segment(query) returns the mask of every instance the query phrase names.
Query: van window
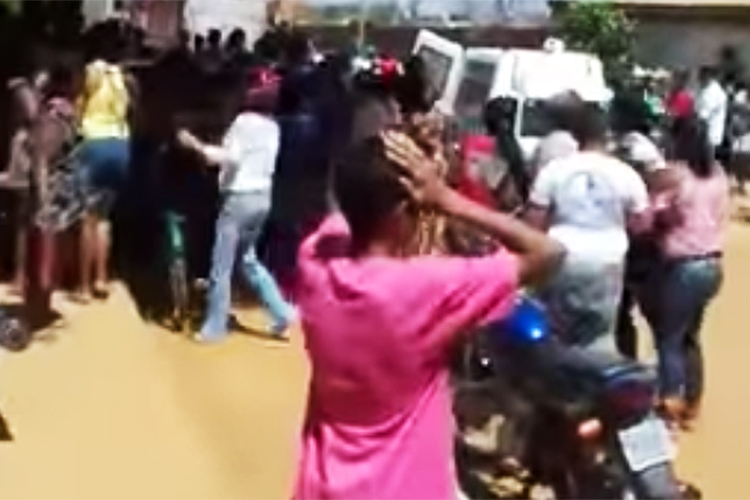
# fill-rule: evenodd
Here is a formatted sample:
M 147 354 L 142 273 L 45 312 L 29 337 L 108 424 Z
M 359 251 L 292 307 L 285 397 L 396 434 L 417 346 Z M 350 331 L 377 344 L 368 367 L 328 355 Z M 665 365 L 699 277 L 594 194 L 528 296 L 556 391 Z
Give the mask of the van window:
M 416 53 L 424 62 L 433 80 L 433 83 L 439 95 L 443 95 L 445 91 L 450 71 L 453 61 L 452 57 L 433 48 L 425 45 L 421 45 Z
M 472 60 L 469 60 L 465 63 L 463 76 L 457 94 L 455 106 L 456 113 L 460 115 L 481 115 L 483 107 L 488 100 L 493 83 L 496 70 L 496 63 Z

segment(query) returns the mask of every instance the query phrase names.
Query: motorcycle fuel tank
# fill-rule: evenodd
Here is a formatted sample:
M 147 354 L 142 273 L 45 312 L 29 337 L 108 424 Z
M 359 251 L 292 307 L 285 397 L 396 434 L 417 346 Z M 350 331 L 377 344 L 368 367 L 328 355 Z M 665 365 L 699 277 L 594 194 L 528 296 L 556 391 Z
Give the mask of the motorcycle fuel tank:
M 550 336 L 548 320 L 542 304 L 522 294 L 516 300 L 514 307 L 507 316 L 488 325 L 488 329 L 493 340 L 502 344 L 510 343 L 518 345 L 525 345 L 536 344 Z

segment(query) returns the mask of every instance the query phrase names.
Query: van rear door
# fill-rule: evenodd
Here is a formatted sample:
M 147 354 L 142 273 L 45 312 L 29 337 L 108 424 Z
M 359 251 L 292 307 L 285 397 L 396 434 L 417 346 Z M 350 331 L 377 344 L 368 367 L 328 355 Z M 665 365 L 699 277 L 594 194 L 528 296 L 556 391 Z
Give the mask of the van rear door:
M 412 53 L 421 56 L 429 68 L 440 96 L 436 105 L 441 112 L 447 115 L 453 115 L 455 100 L 462 74 L 464 61 L 464 51 L 461 45 L 431 31 L 423 29 L 419 31 L 413 48 Z

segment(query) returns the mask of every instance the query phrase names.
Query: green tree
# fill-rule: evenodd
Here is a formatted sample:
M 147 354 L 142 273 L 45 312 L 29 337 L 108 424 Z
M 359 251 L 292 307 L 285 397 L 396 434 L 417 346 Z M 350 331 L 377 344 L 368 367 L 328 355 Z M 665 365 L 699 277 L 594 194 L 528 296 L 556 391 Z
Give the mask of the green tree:
M 627 76 L 632 68 L 633 62 L 634 40 L 634 22 L 626 16 L 624 12 L 614 4 L 609 2 L 568 2 L 555 14 L 558 21 L 559 35 L 570 49 L 596 54 L 603 62 L 606 78 L 610 81 Z

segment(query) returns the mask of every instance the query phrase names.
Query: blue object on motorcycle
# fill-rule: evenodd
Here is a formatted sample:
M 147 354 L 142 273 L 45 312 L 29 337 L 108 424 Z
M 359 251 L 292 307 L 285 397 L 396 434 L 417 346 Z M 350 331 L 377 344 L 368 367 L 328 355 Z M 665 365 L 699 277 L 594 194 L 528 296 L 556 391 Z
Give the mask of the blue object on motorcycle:
M 516 304 L 510 313 L 505 317 L 488 325 L 492 337 L 499 342 L 512 342 L 518 344 L 529 344 L 536 343 L 548 337 L 549 333 L 547 317 L 543 307 L 537 301 L 525 296 L 521 296 L 516 299 Z

